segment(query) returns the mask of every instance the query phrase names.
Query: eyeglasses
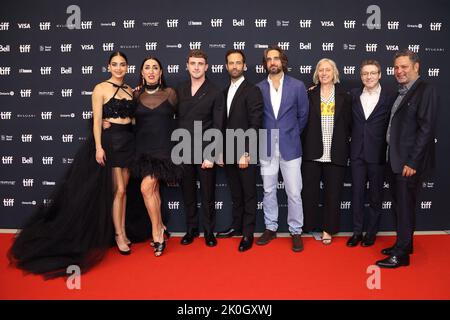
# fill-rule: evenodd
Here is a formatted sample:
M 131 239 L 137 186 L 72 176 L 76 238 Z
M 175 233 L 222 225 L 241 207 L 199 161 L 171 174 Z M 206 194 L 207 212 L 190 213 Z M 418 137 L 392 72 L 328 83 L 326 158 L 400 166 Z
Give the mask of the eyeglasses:
M 361 76 L 365 77 L 370 76 L 368 75 L 375 76 L 379 74 L 379 72 L 377 71 L 373 71 L 371 72 L 365 72 L 361 73 Z

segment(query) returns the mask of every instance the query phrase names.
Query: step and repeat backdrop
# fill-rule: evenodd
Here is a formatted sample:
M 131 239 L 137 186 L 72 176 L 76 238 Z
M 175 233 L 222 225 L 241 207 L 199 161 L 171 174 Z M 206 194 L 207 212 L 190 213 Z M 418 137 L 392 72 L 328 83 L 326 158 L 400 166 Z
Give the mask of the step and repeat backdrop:
M 168 85 L 173 86 L 187 79 L 186 58 L 189 49 L 203 49 L 209 56 L 208 77 L 220 87 L 225 87 L 229 81 L 224 64 L 224 53 L 231 48 L 242 49 L 247 55 L 247 79 L 256 83 L 266 77 L 262 64 L 262 53 L 269 44 L 276 44 L 286 51 L 289 61 L 289 74 L 311 86 L 315 65 L 320 58 L 327 57 L 337 62 L 344 88 L 350 89 L 359 85 L 359 64 L 363 59 L 374 58 L 382 63 L 382 86 L 395 87 L 391 58 L 398 49 L 409 48 L 421 56 L 421 77 L 437 86 L 440 96 L 440 112 L 436 138 L 437 170 L 422 183 L 418 204 L 417 230 L 437 230 L 450 229 L 448 205 L 450 170 L 449 138 L 450 134 L 449 90 L 450 85 L 448 45 L 449 33 L 448 4 L 444 1 L 276 1 L 263 0 L 191 1 L 158 0 L 146 1 L 13 1 L 3 1 L 0 18 L 0 228 L 18 228 L 37 206 L 51 203 L 50 195 L 59 185 L 60 178 L 70 165 L 77 150 L 86 139 L 92 118 L 91 93 L 96 84 L 108 78 L 107 59 L 113 51 L 120 50 L 128 55 L 129 65 L 126 82 L 133 86 L 137 84 L 140 65 L 145 56 L 154 55 L 162 61 Z M 185 219 L 180 189 L 176 186 L 163 186 L 163 206 L 171 231 L 184 231 Z M 231 220 L 231 201 L 224 172 L 219 168 L 216 189 L 217 229 L 227 227 Z M 348 171 L 341 203 L 341 231 L 351 231 L 351 179 Z M 394 224 L 389 186 L 386 182 L 381 230 L 393 230 Z M 279 190 L 280 214 L 280 231 L 286 231 L 287 202 L 282 179 L 280 175 Z M 263 231 L 262 184 L 259 180 L 257 231 Z

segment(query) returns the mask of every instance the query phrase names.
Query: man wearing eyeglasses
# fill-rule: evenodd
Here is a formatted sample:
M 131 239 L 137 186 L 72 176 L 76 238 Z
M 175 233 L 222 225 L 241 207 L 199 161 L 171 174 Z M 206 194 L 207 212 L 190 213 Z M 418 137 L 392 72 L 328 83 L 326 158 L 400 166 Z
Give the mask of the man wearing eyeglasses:
M 372 246 L 375 242 L 382 205 L 382 196 L 384 173 L 384 168 L 386 160 L 386 142 L 385 135 L 389 119 L 389 112 L 393 102 L 394 96 L 392 92 L 388 92 L 386 88 L 382 88 L 379 81 L 381 77 L 381 66 L 377 60 L 364 60 L 361 65 L 361 78 L 363 86 L 352 90 L 352 127 L 351 146 L 352 198 L 353 230 L 353 235 L 347 240 L 347 246 L 354 247 L 361 243 L 362 247 Z M 368 219 L 365 224 L 366 233 L 363 238 L 364 224 L 364 202 L 367 182 L 369 182 L 368 198 L 369 202 L 368 213 Z

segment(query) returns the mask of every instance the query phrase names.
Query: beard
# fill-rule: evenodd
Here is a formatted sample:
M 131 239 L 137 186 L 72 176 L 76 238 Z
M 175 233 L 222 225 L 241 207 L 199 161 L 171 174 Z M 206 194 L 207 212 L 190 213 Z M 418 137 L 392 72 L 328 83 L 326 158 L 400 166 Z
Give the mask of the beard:
M 269 73 L 272 74 L 276 75 L 277 74 L 281 73 L 282 71 L 282 67 L 275 66 L 271 66 L 269 69 Z

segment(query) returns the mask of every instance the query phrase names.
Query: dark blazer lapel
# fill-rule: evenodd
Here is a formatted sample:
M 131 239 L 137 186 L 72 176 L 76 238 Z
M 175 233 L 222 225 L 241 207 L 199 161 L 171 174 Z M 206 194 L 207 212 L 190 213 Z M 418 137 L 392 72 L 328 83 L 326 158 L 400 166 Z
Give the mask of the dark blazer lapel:
M 361 100 L 361 95 L 363 91 L 363 88 L 360 88 L 357 92 L 357 96 L 356 103 L 357 101 L 356 109 L 358 113 L 359 113 L 363 120 L 365 120 L 365 116 Z
M 239 87 L 235 94 L 231 103 L 229 114 L 230 117 L 232 113 L 236 106 L 236 104 L 237 100 L 242 93 L 245 89 L 246 86 L 248 85 L 247 80 L 244 80 Z
M 276 119 L 273 111 L 273 107 L 271 102 L 270 93 L 270 87 L 269 83 L 267 79 L 265 79 L 263 83 L 263 87 L 261 91 L 263 96 L 264 103 L 264 107 L 268 109 L 270 109 L 270 113 L 274 119 Z M 267 102 L 267 103 L 264 102 L 268 101 Z
M 320 118 L 321 114 L 321 109 L 320 104 L 321 106 L 320 91 L 320 86 L 319 84 L 316 88 L 312 89 L 311 95 L 312 105 L 312 109 Z
M 421 78 L 418 78 L 415 82 L 413 86 L 411 87 L 403 98 L 402 101 L 396 111 L 396 113 L 405 105 L 408 103 L 411 97 L 414 93 L 417 88 L 422 82 Z

